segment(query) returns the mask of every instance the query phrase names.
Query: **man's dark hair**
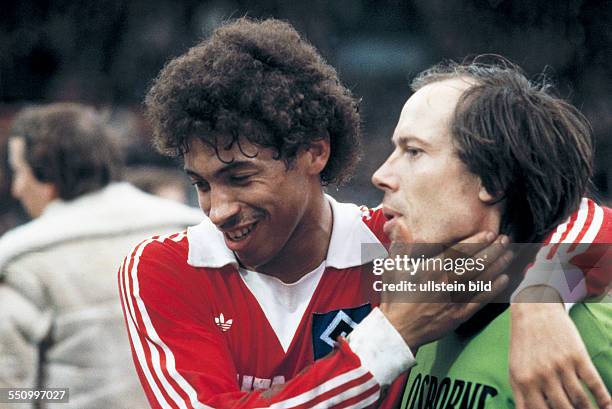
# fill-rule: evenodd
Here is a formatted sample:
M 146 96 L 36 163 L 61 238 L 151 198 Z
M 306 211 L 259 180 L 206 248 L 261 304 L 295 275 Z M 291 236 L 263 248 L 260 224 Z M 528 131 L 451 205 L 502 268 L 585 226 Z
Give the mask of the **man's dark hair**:
M 340 183 L 349 178 L 359 156 L 360 128 L 357 102 L 348 89 L 341 84 L 334 69 L 326 63 L 313 46 L 303 39 L 289 23 L 271 19 L 260 21 L 242 18 L 218 27 L 210 37 L 166 65 L 154 83 L 145 100 L 147 116 L 153 126 L 156 146 L 163 153 L 181 157 L 188 151 L 191 138 L 197 138 L 214 149 L 220 160 L 224 160 L 219 150 L 229 149 L 242 139 L 264 148 L 272 148 L 276 153 L 275 159 L 283 159 L 289 167 L 300 149 L 307 148 L 312 141 L 329 138 L 332 154 L 321 174 L 322 183 Z
M 120 171 L 120 156 L 112 138 L 110 129 L 94 109 L 79 104 L 69 103 L 57 103 L 38 107 L 25 108 L 17 114 L 11 129 L 11 136 L 23 138 L 25 142 L 25 159 L 31 168 L 36 179 L 42 182 L 52 183 L 56 187 L 59 197 L 64 200 L 70 200 L 84 194 L 98 190 L 118 178 Z
M 446 62 L 435 66 L 418 75 L 411 85 L 415 91 L 428 84 L 454 78 L 464 78 L 473 84 L 461 96 L 450 124 L 451 133 L 458 155 L 471 172 L 479 176 L 488 192 L 505 201 L 501 229 L 504 234 L 511 234 L 515 242 L 538 242 L 579 207 L 581 199 L 586 193 L 593 170 L 593 141 L 590 127 L 584 116 L 572 105 L 551 93 L 551 86 L 542 75 L 538 81 L 529 81 L 520 68 L 500 57 L 490 56 L 485 63 L 482 56 L 463 63 Z

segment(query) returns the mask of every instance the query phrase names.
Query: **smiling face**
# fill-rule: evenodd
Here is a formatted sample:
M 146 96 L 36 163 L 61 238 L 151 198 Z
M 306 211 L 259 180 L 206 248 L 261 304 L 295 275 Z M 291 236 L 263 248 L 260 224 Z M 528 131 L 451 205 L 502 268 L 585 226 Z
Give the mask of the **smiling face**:
M 323 152 L 317 149 L 317 144 L 311 149 L 299 153 L 292 166 L 287 168 L 284 161 L 275 159 L 274 150 L 255 146 L 241 139 L 240 147 L 235 143 L 230 150 L 219 149 L 220 159 L 211 147 L 194 138 L 190 144 L 190 150 L 184 155 L 185 169 L 197 190 L 200 207 L 223 234 L 226 246 L 234 252 L 243 265 L 250 269 L 265 272 L 269 270 L 277 271 L 280 265 L 290 270 L 286 261 L 309 257 L 309 242 L 318 238 L 316 227 L 322 219 L 320 204 L 324 201 L 319 174 L 325 165 L 329 152 L 328 145 L 323 142 Z
M 410 97 L 404 106 L 393 136 L 395 150 L 382 166 L 377 170 L 372 179 L 374 184 L 385 192 L 383 204 L 385 214 L 391 219 L 384 228 L 388 235 L 394 232 L 394 218 L 400 218 L 406 223 L 415 243 L 450 243 L 464 239 L 475 233 L 486 229 L 496 232 L 499 227 L 499 211 L 497 207 L 488 205 L 492 199 L 481 185 L 479 177 L 471 173 L 459 159 L 454 148 L 449 126 L 456 105 L 462 93 L 470 84 L 464 79 L 458 78 L 433 83 L 423 87 Z

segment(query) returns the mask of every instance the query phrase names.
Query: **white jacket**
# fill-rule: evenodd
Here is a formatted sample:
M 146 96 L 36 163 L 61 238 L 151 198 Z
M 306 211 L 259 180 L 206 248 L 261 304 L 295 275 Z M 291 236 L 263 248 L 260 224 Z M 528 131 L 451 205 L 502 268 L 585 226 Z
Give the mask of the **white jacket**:
M 133 366 L 119 300 L 116 272 L 122 260 L 134 245 L 149 236 L 183 230 L 187 226 L 197 224 L 204 218 L 202 211 L 144 193 L 125 183 L 117 183 L 69 202 L 57 201 L 50 204 L 39 218 L 6 233 L 0 240 L 0 276 L 4 283 L 0 288 L 0 387 L 70 387 L 69 404 L 61 404 L 62 408 L 92 408 L 135 409 L 147 406 Z M 14 407 L 25 408 L 24 403 Z

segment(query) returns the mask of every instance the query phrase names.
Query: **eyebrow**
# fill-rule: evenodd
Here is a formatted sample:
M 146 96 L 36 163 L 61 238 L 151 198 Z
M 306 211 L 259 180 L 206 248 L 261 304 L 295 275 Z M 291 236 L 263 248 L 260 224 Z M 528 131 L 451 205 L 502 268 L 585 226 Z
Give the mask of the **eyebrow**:
M 218 177 L 224 174 L 234 170 L 251 169 L 256 169 L 256 165 L 249 161 L 235 161 L 226 165 L 214 172 L 213 177 Z M 185 173 L 190 176 L 195 177 L 202 179 L 206 179 L 199 174 L 195 171 L 185 166 L 184 169 Z
M 403 135 L 401 136 L 392 138 L 392 140 L 396 146 L 403 147 L 407 145 L 411 142 L 415 142 L 420 145 L 426 148 L 431 148 L 431 144 L 422 139 L 417 137 L 413 135 Z

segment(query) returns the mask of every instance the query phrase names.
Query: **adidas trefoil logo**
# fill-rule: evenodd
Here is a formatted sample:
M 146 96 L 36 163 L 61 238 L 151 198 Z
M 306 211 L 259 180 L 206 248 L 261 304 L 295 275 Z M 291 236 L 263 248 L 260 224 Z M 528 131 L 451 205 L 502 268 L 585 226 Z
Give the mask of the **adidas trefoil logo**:
M 228 319 L 226 322 L 224 316 L 221 312 L 219 316 L 214 318 L 216 325 L 220 327 L 223 333 L 230 329 L 233 322 L 233 319 Z

